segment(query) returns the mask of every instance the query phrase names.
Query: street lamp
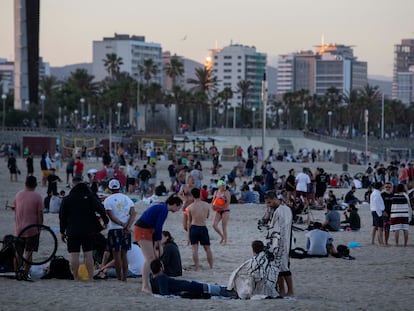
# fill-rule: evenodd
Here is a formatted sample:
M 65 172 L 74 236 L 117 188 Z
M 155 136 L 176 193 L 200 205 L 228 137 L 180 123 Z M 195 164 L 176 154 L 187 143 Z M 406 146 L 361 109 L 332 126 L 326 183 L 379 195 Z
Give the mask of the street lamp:
M 74 111 L 75 117 L 75 128 L 77 128 L 77 116 L 79 112 L 76 108 Z
M 42 106 L 42 113 L 41 117 L 42 116 L 41 120 L 42 122 L 42 127 L 44 123 L 44 103 L 46 98 L 45 95 L 41 95 L 40 97 Z
M 282 128 L 282 116 L 283 112 L 284 112 L 282 108 L 279 108 L 278 110 L 279 126 L 280 131 Z
M 331 136 L 331 125 L 332 111 L 328 111 L 329 125 L 329 133 Z
M 365 141 L 365 165 L 368 159 L 368 124 L 369 114 L 368 109 L 365 109 Z
M 28 112 L 29 108 L 30 102 L 29 100 L 25 100 L 24 104 L 25 102 L 25 108 Z
M 84 98 L 80 98 L 81 110 L 80 118 L 81 124 L 83 123 L 84 115 L 84 106 L 85 100 Z
M 233 106 L 233 128 L 236 128 L 236 112 L 237 104 L 235 103 L 231 106 Z
M 304 112 L 304 119 L 305 129 L 307 129 L 308 121 L 308 110 L 305 109 Z
M 182 126 L 182 125 L 181 121 L 182 123 L 182 117 L 180 116 L 178 117 L 179 125 L 179 132 L 180 130 L 182 134 L 181 128 Z
M 123 103 L 119 102 L 117 104 L 118 109 L 118 113 L 117 120 L 118 128 L 120 128 L 120 117 L 122 104 Z
M 252 107 L 251 111 L 252 109 L 253 119 L 253 128 L 255 128 L 255 113 L 256 109 L 257 108 L 253 107 Z
M 2 127 L 4 130 L 5 124 L 5 104 L 7 96 L 6 94 L 2 94 L 1 99 L 2 97 L 2 109 L 3 113 L 2 118 Z

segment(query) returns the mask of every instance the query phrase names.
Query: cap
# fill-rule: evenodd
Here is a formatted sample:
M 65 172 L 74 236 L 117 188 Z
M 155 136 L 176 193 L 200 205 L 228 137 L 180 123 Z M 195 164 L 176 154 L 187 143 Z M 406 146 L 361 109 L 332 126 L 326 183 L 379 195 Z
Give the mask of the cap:
M 109 183 L 108 188 L 111 190 L 119 190 L 121 187 L 119 181 L 115 179 L 112 179 Z
M 219 187 L 225 185 L 225 182 L 223 180 L 219 180 L 217 183 L 218 188 Z

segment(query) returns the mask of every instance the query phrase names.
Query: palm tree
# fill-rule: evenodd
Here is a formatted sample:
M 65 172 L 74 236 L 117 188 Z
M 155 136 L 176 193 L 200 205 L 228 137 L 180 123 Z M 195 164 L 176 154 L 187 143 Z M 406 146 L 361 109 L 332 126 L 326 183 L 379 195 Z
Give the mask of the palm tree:
M 153 76 L 157 75 L 159 71 L 158 67 L 150 57 L 149 59 L 145 59 L 143 65 L 139 65 L 139 70 L 140 74 L 144 79 L 146 81 L 147 87 L 150 83 L 150 82 L 153 77 Z
M 200 94 L 196 96 L 197 98 L 197 102 L 200 102 L 201 99 L 203 103 L 198 106 L 204 106 L 204 108 L 207 106 L 209 100 L 210 92 L 215 88 L 217 81 L 217 77 L 213 76 L 211 68 L 203 67 L 199 67 L 195 69 L 195 73 L 196 79 L 188 79 L 186 82 L 195 86 L 190 90 L 195 94 Z M 210 127 L 212 124 L 212 102 L 210 108 Z M 199 115 L 207 113 L 205 109 L 199 109 L 198 111 Z
M 157 75 L 159 71 L 158 67 L 151 58 L 147 58 L 149 59 L 145 59 L 142 65 L 139 65 L 139 72 L 141 77 L 143 77 L 146 82 L 147 93 L 149 92 L 150 84 L 151 79 L 152 80 L 153 76 Z M 143 102 L 145 107 L 144 114 L 144 119 L 145 125 L 147 122 L 147 109 L 149 96 L 143 96 L 144 100 Z
M 225 116 L 224 114 L 225 120 L 225 128 L 228 128 L 228 102 L 233 96 L 233 92 L 231 88 L 230 87 L 226 87 L 220 92 L 219 92 L 218 96 L 223 100 L 224 104 L 224 110 Z
M 106 53 L 106 58 L 102 60 L 104 62 L 104 66 L 112 79 L 113 79 L 119 74 L 120 70 L 120 66 L 123 65 L 123 60 L 120 56 L 119 58 L 116 53 L 108 53 L 107 55 Z
M 172 58 L 171 56 L 170 62 L 167 63 L 165 69 L 164 68 L 166 75 L 172 79 L 172 87 L 173 89 L 175 85 L 176 87 L 176 81 L 177 77 L 182 77 L 184 74 L 184 66 L 183 64 L 177 56 L 173 56 Z
M 242 126 L 245 124 L 246 118 L 245 113 L 246 105 L 246 101 L 249 95 L 252 88 L 252 82 L 249 80 L 240 80 L 237 84 L 237 92 L 240 93 L 241 97 L 241 117 L 240 119 Z

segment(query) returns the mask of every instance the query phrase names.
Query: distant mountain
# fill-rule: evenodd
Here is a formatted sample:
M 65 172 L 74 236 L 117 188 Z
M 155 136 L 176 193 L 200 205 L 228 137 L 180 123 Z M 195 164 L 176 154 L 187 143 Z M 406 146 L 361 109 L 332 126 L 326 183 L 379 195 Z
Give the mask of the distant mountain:
M 194 87 L 194 85 L 188 84 L 186 81 L 189 79 L 196 79 L 195 70 L 196 68 L 203 67 L 203 64 L 199 63 L 195 61 L 184 57 L 184 75 L 182 79 L 184 88 L 186 89 L 190 89 Z
M 392 78 L 383 76 L 377 76 L 373 75 L 375 76 L 369 76 L 368 79 L 368 84 L 372 86 L 378 86 L 380 89 L 384 94 L 386 98 L 391 98 L 392 94 Z
M 52 76 L 54 76 L 58 78 L 58 80 L 64 80 L 68 78 L 71 74 L 71 72 L 75 72 L 78 69 L 86 69 L 91 76 L 92 74 L 92 63 L 78 63 L 80 64 L 65 65 L 67 66 L 57 67 L 50 67 L 50 71 Z

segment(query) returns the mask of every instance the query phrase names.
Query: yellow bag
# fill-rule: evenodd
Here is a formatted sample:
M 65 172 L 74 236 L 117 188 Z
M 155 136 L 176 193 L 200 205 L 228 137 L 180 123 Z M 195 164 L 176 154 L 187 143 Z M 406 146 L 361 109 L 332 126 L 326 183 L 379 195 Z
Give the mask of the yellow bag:
M 79 267 L 78 272 L 78 276 L 79 280 L 85 281 L 89 280 L 89 277 L 86 265 L 84 264 L 80 264 Z

